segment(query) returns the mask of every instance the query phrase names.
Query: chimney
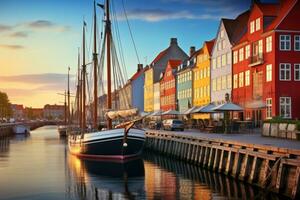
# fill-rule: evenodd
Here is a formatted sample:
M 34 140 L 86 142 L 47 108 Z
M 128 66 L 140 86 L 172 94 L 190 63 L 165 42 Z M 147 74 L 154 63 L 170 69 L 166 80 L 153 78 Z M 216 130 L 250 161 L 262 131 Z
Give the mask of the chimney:
M 138 64 L 137 67 L 137 72 L 141 71 L 143 68 L 143 64 Z
M 170 46 L 173 45 L 177 45 L 177 38 L 171 38 L 170 42 Z
M 191 46 L 190 49 L 190 56 L 192 56 L 195 52 L 195 46 Z

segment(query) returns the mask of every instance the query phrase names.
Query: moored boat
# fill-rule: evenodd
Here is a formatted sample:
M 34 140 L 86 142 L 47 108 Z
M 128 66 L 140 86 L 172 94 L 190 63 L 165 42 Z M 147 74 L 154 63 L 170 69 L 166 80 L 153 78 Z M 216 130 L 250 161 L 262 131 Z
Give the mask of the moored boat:
M 29 134 L 30 132 L 30 128 L 27 126 L 22 124 L 18 124 L 13 127 L 13 132 L 16 134 Z
M 64 137 L 67 135 L 67 126 L 63 125 L 59 126 L 58 127 L 59 136 Z
M 86 22 L 83 23 L 83 51 L 81 73 L 78 73 L 78 84 L 77 107 L 79 115 L 80 133 L 69 134 L 68 141 L 69 152 L 79 157 L 88 158 L 108 160 L 116 160 L 123 161 L 141 154 L 142 152 L 145 140 L 145 130 L 134 128 L 135 123 L 141 120 L 143 118 L 136 118 L 138 110 L 134 108 L 130 108 L 122 110 L 115 108 L 115 111 L 112 107 L 112 84 L 115 88 L 115 89 L 126 83 L 124 82 L 119 85 L 114 85 L 123 81 L 125 79 L 118 76 L 123 72 L 116 72 L 121 66 L 110 66 L 113 65 L 117 65 L 116 50 L 112 38 L 111 24 L 109 6 L 109 0 L 106 0 L 105 5 L 98 4 L 105 12 L 105 30 L 99 66 L 98 65 L 97 48 L 96 6 L 94 1 L 94 45 L 93 60 L 94 70 L 93 74 L 94 82 L 94 97 L 92 117 L 93 119 L 93 128 L 87 129 L 86 116 L 86 89 L 87 83 L 86 79 L 87 75 L 85 57 L 85 30 Z M 103 72 L 103 69 L 99 69 L 97 68 L 104 65 L 104 58 L 105 46 L 107 54 L 106 52 L 107 89 L 107 104 L 105 117 L 107 122 L 106 126 L 103 130 L 99 131 L 97 109 L 98 93 L 97 95 L 99 81 L 97 75 L 99 71 Z M 115 78 L 119 77 L 121 80 L 112 80 L 111 72 L 116 73 L 113 77 Z M 129 121 L 121 123 L 119 122 L 127 119 L 131 119 Z M 112 120 L 117 120 L 114 127 L 113 126 Z M 111 54 L 115 56 L 112 59 Z

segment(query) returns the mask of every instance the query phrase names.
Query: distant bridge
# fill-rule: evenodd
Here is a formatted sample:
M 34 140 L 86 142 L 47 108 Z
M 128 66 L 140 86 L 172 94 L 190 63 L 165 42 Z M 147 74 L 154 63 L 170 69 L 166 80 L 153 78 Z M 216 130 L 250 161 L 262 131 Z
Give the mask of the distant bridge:
M 6 123 L 0 124 L 0 137 L 4 136 L 8 136 L 12 134 L 13 132 L 12 130 L 14 126 L 20 124 L 25 125 L 31 128 L 29 129 L 32 130 L 33 130 L 43 126 L 50 125 L 58 125 L 63 124 L 63 122 L 52 120 L 48 120 L 46 121 L 36 121 L 22 122 L 10 123 Z

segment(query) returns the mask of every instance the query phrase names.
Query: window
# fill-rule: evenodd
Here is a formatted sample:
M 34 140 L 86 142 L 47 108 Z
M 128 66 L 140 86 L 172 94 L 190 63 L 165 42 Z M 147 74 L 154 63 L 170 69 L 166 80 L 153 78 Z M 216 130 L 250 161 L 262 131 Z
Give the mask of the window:
M 271 52 L 272 50 L 272 36 L 270 36 L 266 38 L 266 52 Z
M 223 54 L 222 57 L 222 66 L 226 66 L 226 54 Z
M 240 73 L 239 74 L 239 87 L 243 87 L 244 85 L 244 73 L 242 72 Z
M 221 50 L 221 42 L 218 42 L 217 45 L 217 49 L 218 51 Z
M 220 68 L 221 66 L 221 56 L 218 56 L 217 59 L 217 68 Z
M 281 63 L 280 66 L 280 80 L 285 81 L 291 80 L 291 64 L 283 63 Z
M 300 81 L 300 64 L 294 64 L 294 80 L 296 81 Z
M 227 64 L 231 64 L 231 53 L 229 53 L 231 52 L 227 53 Z
M 206 72 L 206 68 L 204 68 L 203 71 L 203 78 L 206 78 L 207 73 Z
M 232 78 L 230 74 L 228 75 L 227 76 L 227 89 L 231 89 L 232 85 Z
M 239 61 L 243 61 L 244 59 L 244 48 L 241 48 L 239 51 Z
M 250 56 L 250 45 L 247 45 L 245 48 L 245 59 L 248 59 Z
M 270 65 L 266 65 L 266 82 L 268 82 L 272 81 L 272 64 L 268 64 Z
M 207 68 L 207 77 L 210 77 L 210 68 Z
M 291 97 L 280 97 L 280 116 L 284 118 L 291 118 Z
M 238 88 L 238 76 L 236 73 L 233 78 L 234 78 L 233 88 Z
M 212 82 L 212 90 L 215 91 L 216 91 L 216 79 L 213 79 Z
M 238 53 L 239 52 L 235 51 L 233 53 L 233 63 L 236 64 L 238 60 Z
M 222 40 L 222 49 L 226 48 L 226 41 L 224 40 Z
M 260 18 L 257 18 L 256 21 L 256 31 L 260 30 Z
M 284 51 L 289 50 L 291 50 L 291 39 L 290 35 L 280 35 L 280 50 Z
M 266 101 L 266 118 L 268 119 L 272 118 L 272 98 L 267 98 Z
M 216 69 L 216 59 L 214 59 L 216 58 L 212 59 L 212 68 L 215 69 Z
M 247 70 L 245 73 L 245 86 L 249 86 L 250 84 L 250 70 Z
M 222 78 L 222 84 L 221 82 L 222 85 L 221 86 L 222 90 L 226 89 L 227 85 L 226 84 L 226 76 L 222 76 L 221 80 Z
M 254 31 L 254 25 L 255 27 L 254 21 L 251 21 L 250 24 L 250 33 L 253 33 Z
M 221 86 L 222 82 L 221 84 L 222 81 L 220 76 L 218 79 L 217 77 L 217 91 L 220 91 L 221 90 Z
M 259 40 L 258 45 L 258 52 L 261 56 L 263 52 L 263 41 L 261 40 Z
M 300 51 L 300 35 L 295 35 L 294 38 L 294 50 L 296 51 Z
M 221 38 L 225 37 L 224 36 L 224 30 L 221 30 L 220 35 Z

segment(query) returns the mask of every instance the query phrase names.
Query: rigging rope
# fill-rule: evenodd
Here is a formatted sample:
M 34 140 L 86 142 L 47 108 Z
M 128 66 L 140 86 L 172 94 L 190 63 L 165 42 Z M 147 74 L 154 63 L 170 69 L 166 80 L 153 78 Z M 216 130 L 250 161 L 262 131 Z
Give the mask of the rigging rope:
M 134 40 L 134 39 L 131 28 L 128 18 L 127 13 L 125 7 L 124 0 L 122 0 L 122 4 L 124 15 L 126 19 L 126 20 L 129 30 L 131 38 L 131 39 L 133 43 L 134 48 L 138 62 L 139 63 L 141 63 L 139 57 L 135 41 Z

